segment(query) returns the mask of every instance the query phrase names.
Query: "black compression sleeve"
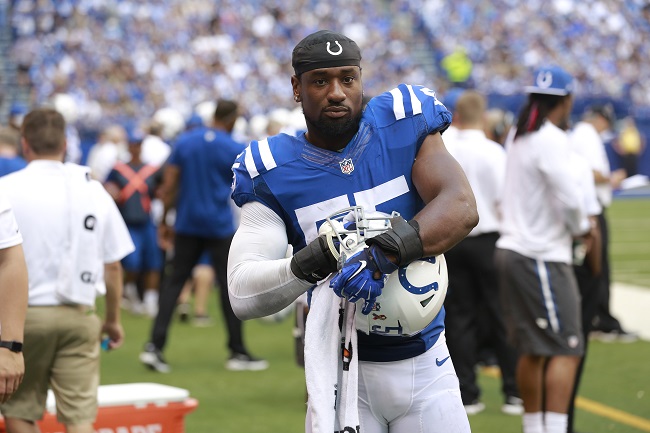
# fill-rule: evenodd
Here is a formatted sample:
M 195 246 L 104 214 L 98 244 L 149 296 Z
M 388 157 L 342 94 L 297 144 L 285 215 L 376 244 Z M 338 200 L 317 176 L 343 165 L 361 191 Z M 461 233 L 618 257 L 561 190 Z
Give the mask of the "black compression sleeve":
M 290 262 L 291 270 L 298 278 L 314 283 L 324 278 L 331 273 L 337 270 L 337 261 L 332 254 L 327 244 L 327 242 L 323 236 L 320 236 L 295 254 Z

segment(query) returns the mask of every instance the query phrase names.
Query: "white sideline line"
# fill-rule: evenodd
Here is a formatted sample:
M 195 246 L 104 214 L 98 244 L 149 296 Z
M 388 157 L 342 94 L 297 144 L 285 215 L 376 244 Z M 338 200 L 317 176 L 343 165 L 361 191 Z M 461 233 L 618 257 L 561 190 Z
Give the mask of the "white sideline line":
M 646 288 L 615 282 L 611 285 L 610 294 L 610 307 L 613 315 L 621 322 L 622 326 L 625 330 L 639 333 L 640 337 L 645 340 L 650 341 L 650 302 L 650 288 Z

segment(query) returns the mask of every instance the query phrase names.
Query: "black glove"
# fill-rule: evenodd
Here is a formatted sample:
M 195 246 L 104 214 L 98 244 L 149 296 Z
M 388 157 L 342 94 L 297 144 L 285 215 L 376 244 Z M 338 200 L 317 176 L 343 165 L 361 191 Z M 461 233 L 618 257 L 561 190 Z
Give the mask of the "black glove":
M 298 252 L 293 255 L 290 265 L 292 272 L 300 279 L 307 281 L 313 284 L 325 278 L 333 272 L 337 271 L 337 261 L 327 244 L 326 237 L 323 235 L 315 239 Z
M 365 242 L 367 246 L 377 245 L 382 249 L 385 254 L 394 254 L 398 259 L 397 266 L 402 267 L 407 265 L 415 260 L 422 258 L 423 254 L 423 247 L 421 239 L 419 235 L 419 225 L 416 220 L 407 221 L 400 216 L 389 219 L 392 228 L 381 234 L 366 240 Z

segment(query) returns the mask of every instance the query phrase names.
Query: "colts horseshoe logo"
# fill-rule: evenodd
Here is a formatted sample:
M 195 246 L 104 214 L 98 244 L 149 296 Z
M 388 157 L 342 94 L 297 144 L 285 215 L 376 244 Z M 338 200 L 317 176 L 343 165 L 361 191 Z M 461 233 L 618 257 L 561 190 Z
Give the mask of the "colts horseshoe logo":
M 327 42 L 326 48 L 328 53 L 335 56 L 340 55 L 342 52 L 342 47 L 338 41 L 334 41 L 335 44 L 338 45 L 338 49 L 339 48 L 337 52 L 332 51 L 330 48 L 330 42 Z
M 539 88 L 548 88 L 551 86 L 553 79 L 552 74 L 549 70 L 545 72 L 540 72 L 537 77 L 536 81 Z

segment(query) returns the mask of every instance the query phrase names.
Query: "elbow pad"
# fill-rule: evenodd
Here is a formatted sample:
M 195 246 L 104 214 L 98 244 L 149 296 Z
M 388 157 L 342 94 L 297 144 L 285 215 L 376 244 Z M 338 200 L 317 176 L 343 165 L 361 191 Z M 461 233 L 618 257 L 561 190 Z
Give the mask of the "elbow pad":
M 423 245 L 419 233 L 419 225 L 417 221 L 413 220 L 407 222 L 403 217 L 400 216 L 390 219 L 392 228 L 381 234 L 366 240 L 366 246 L 377 245 L 387 254 L 394 254 L 398 259 L 398 266 L 402 267 L 407 265 L 415 260 L 422 258 L 423 254 Z
M 337 271 L 337 267 L 338 263 L 331 251 L 324 236 L 319 236 L 298 252 L 292 257 L 290 264 L 291 270 L 297 278 L 307 281 L 314 284 L 323 279 L 333 272 Z

